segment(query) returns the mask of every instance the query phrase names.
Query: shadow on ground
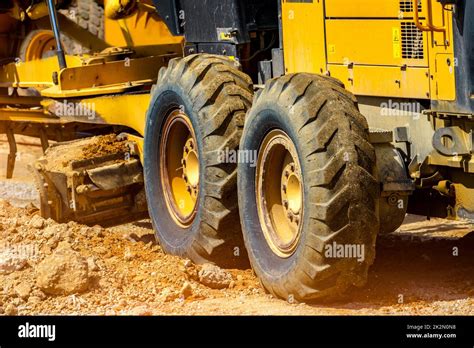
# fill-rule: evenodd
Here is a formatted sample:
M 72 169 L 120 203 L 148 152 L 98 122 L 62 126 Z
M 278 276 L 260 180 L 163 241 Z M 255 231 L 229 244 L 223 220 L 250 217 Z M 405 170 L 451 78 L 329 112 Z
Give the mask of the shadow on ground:
M 474 231 L 458 239 L 431 238 L 427 240 L 418 236 L 408 236 L 404 234 L 396 234 L 379 237 L 376 250 L 377 254 L 375 262 L 369 271 L 368 281 L 365 287 L 352 290 L 340 301 L 330 304 L 337 308 L 349 308 L 353 309 L 372 308 L 423 301 L 428 302 L 463 299 L 474 297 Z

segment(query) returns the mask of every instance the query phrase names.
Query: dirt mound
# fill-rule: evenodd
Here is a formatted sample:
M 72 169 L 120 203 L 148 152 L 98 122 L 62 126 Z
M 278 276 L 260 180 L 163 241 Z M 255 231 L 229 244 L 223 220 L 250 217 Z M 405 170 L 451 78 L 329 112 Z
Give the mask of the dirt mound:
M 155 240 L 149 220 L 107 229 L 99 227 L 85 227 L 74 223 L 58 224 L 50 220 L 42 221 L 36 217 L 38 211 L 27 202 L 34 202 L 36 196 L 30 197 L 31 175 L 25 168 L 42 154 L 38 140 L 35 146 L 18 145 L 20 153 L 15 172 L 15 181 L 0 179 L 0 197 L 27 208 L 23 209 L 15 208 L 0 200 L 0 314 L 13 315 L 51 314 L 148 315 L 172 314 L 189 315 L 442 315 L 474 315 L 474 262 L 473 253 L 474 228 L 469 224 L 438 219 L 427 220 L 422 217 L 408 216 L 400 231 L 390 236 L 379 237 L 375 263 L 369 272 L 369 281 L 364 288 L 351 290 L 344 299 L 334 303 L 309 305 L 279 300 L 265 294 L 251 270 L 224 270 L 233 278 L 226 289 L 211 289 L 200 280 L 199 274 L 204 275 L 203 268 L 189 261 L 163 254 Z M 47 257 L 56 252 L 62 242 L 66 242 L 87 261 L 90 284 L 86 292 L 70 295 L 47 295 L 37 285 L 37 267 Z M 8 151 L 6 143 L 0 143 L 0 159 L 5 160 Z M 97 146 L 91 146 L 89 151 L 78 155 L 85 157 L 97 152 Z
M 126 140 L 118 140 L 116 135 L 111 134 L 106 136 L 96 137 L 92 138 L 91 142 L 83 149 L 82 154 L 82 159 L 94 158 L 95 157 L 100 157 L 111 154 L 120 153 L 124 153 L 129 151 Z
M 126 140 L 118 140 L 116 134 L 110 134 L 110 135 L 91 137 L 89 138 L 62 143 L 51 147 L 47 150 L 48 165 L 48 169 L 52 171 L 59 171 L 69 166 L 72 161 L 78 161 L 97 158 L 109 155 L 124 153 L 129 152 L 128 143 Z M 67 151 L 63 150 L 67 147 Z
M 179 306 L 199 300 L 245 296 L 264 293 L 251 271 L 230 270 L 225 271 L 210 265 L 204 267 L 193 264 L 189 261 L 163 254 L 160 247 L 156 244 L 146 221 L 110 229 L 83 226 L 75 223 L 61 224 L 40 218 L 34 208 L 24 209 L 12 207 L 9 203 L 0 200 L 0 269 L 5 269 L 0 274 L 0 314 L 14 315 L 47 314 L 151 315 L 171 313 Z M 226 283 L 227 290 L 211 289 L 207 284 L 216 287 L 217 282 Z M 236 279 L 231 284 L 228 279 Z
M 196 265 L 187 260 L 164 254 L 154 239 L 152 226 L 147 220 L 114 228 L 88 227 L 74 223 L 62 224 L 39 218 L 35 208 L 16 208 L 0 200 L 0 268 L 5 269 L 0 274 L 0 314 L 13 315 L 51 314 L 94 315 L 160 315 L 164 314 L 205 315 L 255 314 L 266 315 L 329 315 L 406 314 L 431 315 L 435 314 L 474 315 L 474 294 L 472 290 L 472 276 L 474 269 L 472 254 L 472 236 L 468 235 L 469 228 L 461 224 L 449 224 L 457 239 L 410 240 L 435 229 L 429 225 L 428 232 L 421 228 L 427 222 L 418 221 L 405 225 L 403 230 L 390 237 L 379 239 L 376 262 L 369 274 L 369 282 L 364 288 L 354 290 L 338 302 L 321 305 L 301 304 L 276 299 L 265 293 L 251 270 L 224 270 L 211 265 Z M 51 292 L 37 278 L 41 273 L 54 284 L 64 284 L 62 267 L 79 267 L 80 275 L 87 286 Z M 75 256 L 56 257 L 64 246 Z M 459 247 L 459 256 L 452 257 L 453 246 Z M 54 266 L 42 270 L 42 265 L 49 263 L 52 257 Z
M 36 269 L 38 287 L 47 294 L 56 295 L 71 295 L 77 293 L 81 293 L 87 290 L 90 284 L 90 280 L 87 260 L 79 253 L 71 249 L 68 243 L 63 242 L 54 253 L 43 260 Z

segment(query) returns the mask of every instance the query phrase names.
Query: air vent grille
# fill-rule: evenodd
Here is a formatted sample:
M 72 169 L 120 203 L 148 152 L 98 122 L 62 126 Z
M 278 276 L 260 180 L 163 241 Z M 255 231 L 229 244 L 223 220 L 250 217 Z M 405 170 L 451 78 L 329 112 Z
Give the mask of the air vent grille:
M 400 11 L 403 12 L 413 12 L 413 1 L 411 0 L 400 0 Z M 422 9 L 422 5 L 421 0 L 419 0 L 418 3 L 418 9 L 421 13 Z
M 413 22 L 401 22 L 402 44 L 402 59 L 424 59 L 424 49 L 423 32 L 419 30 Z

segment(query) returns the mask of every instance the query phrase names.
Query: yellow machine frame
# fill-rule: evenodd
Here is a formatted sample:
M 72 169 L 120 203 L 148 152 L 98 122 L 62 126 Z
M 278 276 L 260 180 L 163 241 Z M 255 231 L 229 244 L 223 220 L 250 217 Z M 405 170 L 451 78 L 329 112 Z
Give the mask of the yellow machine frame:
M 397 1 L 387 1 L 381 6 L 380 0 L 353 1 L 349 0 L 334 0 L 303 2 L 284 0 L 282 5 L 283 39 L 286 73 L 303 72 L 326 74 L 340 79 L 350 91 L 358 95 L 439 100 L 451 101 L 456 99 L 454 72 L 455 61 L 453 48 L 452 13 L 444 9 L 440 3 L 432 0 L 423 0 L 416 6 L 419 0 Z M 421 46 L 416 51 L 410 50 L 408 43 Z
M 4 65 L 0 71 L 0 88 L 34 88 L 40 92 L 42 96 L 32 97 L 24 97 L 0 96 L 0 133 L 7 133 L 10 144 L 11 152 L 16 152 L 13 134 L 22 134 L 41 138 L 45 150 L 48 146 L 48 140 L 63 141 L 73 139 L 75 131 L 113 125 L 128 127 L 141 136 L 129 135 L 136 141 L 141 157 L 141 151 L 145 125 L 145 116 L 150 100 L 150 89 L 155 82 L 160 68 L 167 65 L 170 59 L 182 55 L 183 38 L 172 36 L 159 16 L 142 6 L 136 13 L 125 19 L 115 20 L 105 19 L 106 36 L 105 40 L 110 47 L 99 54 L 78 56 L 66 56 L 67 68 L 60 70 L 57 58 L 53 57 L 24 62 L 20 60 Z M 71 103 L 76 107 L 94 105 L 94 117 L 56 115 L 56 109 L 62 103 Z M 9 22 L 13 22 L 12 18 L 5 15 Z M 124 47 L 134 47 L 132 51 Z
M 455 60 L 453 46 L 452 13 L 433 0 L 390 1 L 381 6 L 379 0 L 334 0 L 303 2 L 282 0 L 282 20 L 285 73 L 306 72 L 330 75 L 341 80 L 350 91 L 359 96 L 375 96 L 450 101 L 456 99 L 454 71 Z M 41 91 L 42 98 L 33 101 L 20 98 L 19 104 L 34 103 L 39 109 L 27 110 L 21 105 L 14 107 L 1 105 L 11 104 L 12 98 L 0 98 L 0 131 L 40 136 L 59 141 L 55 126 L 59 125 L 64 130 L 70 125 L 75 128 L 77 124 L 114 125 L 129 127 L 143 137 L 145 125 L 145 115 L 150 98 L 149 91 L 156 79 L 158 72 L 171 58 L 182 55 L 183 38 L 171 35 L 161 18 L 144 5 L 129 18 L 116 20 L 105 19 L 105 40 L 108 45 L 123 48 L 111 48 L 92 56 L 67 56 L 67 68 L 60 71 L 55 57 L 28 62 L 14 62 L 4 66 L 0 73 L 0 87 L 32 87 Z M 97 117 L 93 119 L 57 117 L 54 113 L 54 104 L 66 100 L 79 104 L 95 104 Z M 409 51 L 406 44 L 415 42 L 420 47 L 415 51 Z M 56 81 L 50 77 L 56 73 Z M 134 47 L 132 51 L 124 47 Z

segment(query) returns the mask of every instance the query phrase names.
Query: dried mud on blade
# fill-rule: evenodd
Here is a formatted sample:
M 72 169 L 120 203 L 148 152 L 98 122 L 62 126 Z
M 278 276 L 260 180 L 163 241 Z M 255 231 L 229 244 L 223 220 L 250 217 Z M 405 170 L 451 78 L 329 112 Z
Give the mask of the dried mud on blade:
M 51 218 L 59 222 L 75 221 L 83 224 L 109 226 L 135 221 L 148 217 L 143 177 L 143 170 L 136 149 L 136 143 L 113 134 L 54 144 L 46 152 L 34 165 L 33 171 L 35 176 L 35 181 L 40 194 L 40 205 L 41 215 L 45 218 Z

